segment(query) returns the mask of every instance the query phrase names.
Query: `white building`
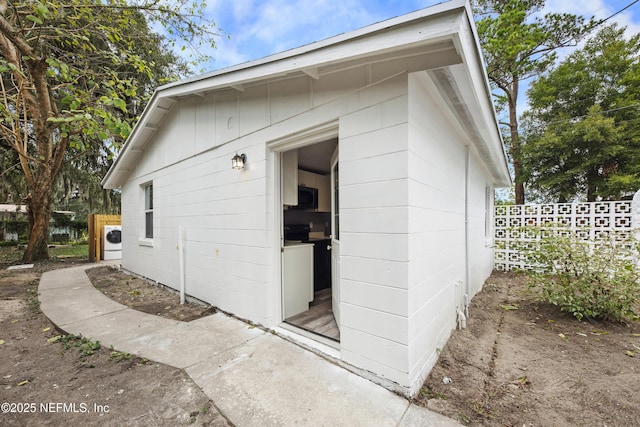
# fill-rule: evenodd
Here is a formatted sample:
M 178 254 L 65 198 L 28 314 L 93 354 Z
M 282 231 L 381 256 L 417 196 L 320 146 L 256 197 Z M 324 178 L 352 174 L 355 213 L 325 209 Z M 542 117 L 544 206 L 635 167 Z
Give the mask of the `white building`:
M 455 0 L 266 58 L 159 87 L 102 185 L 106 188 L 122 188 L 123 268 L 178 289 L 184 284 L 186 293 L 326 353 L 337 362 L 408 396 L 418 391 L 469 300 L 479 290 L 493 268 L 492 231 L 493 188 L 511 183 L 469 4 Z M 244 169 L 232 169 L 231 159 L 245 155 Z

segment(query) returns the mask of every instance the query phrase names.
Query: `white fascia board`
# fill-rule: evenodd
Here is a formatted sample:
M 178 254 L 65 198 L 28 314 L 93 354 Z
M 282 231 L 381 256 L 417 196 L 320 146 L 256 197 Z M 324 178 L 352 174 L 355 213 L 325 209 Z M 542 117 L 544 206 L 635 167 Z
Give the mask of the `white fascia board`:
M 483 133 L 484 141 L 489 151 L 494 165 L 498 169 L 492 172 L 498 178 L 494 184 L 499 187 L 505 187 L 510 186 L 512 182 L 507 159 L 496 113 L 489 81 L 485 68 L 481 49 L 470 6 L 468 4 L 466 18 L 460 22 L 461 26 L 457 34 L 458 39 L 456 43 L 461 54 L 464 58 L 463 62 L 470 85 L 473 90 L 476 109 L 475 114 L 477 122 L 485 123 L 487 127 Z
M 467 4 L 466 0 L 453 0 L 405 15 L 371 25 L 357 30 L 253 61 L 165 85 L 156 90 L 163 96 L 184 96 L 238 86 L 253 82 L 268 80 L 296 72 L 308 74 L 310 70 L 314 70 L 319 67 L 381 53 L 386 50 L 413 45 L 426 44 L 434 40 L 452 35 L 458 29 L 454 26 L 455 18 L 447 19 L 446 15 L 465 11 Z M 429 21 L 429 25 L 423 25 L 423 21 Z
M 146 130 L 151 130 L 154 134 L 158 127 L 155 125 L 160 121 L 162 117 L 168 114 L 177 101 L 169 98 L 161 97 L 157 96 L 157 92 L 155 92 L 139 120 L 134 127 L 113 164 L 106 174 L 101 183 L 104 189 L 112 189 L 119 188 L 122 184 L 126 174 L 121 173 L 130 169 L 123 167 L 132 156 L 140 155 L 144 150 L 144 145 L 149 138 L 142 140 L 139 136 Z

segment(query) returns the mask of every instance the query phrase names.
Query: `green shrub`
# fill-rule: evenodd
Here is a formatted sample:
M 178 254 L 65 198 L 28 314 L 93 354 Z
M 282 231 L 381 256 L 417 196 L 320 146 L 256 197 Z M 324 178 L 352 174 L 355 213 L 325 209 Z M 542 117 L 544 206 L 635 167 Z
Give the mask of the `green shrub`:
M 585 230 L 572 230 L 566 227 L 555 227 L 551 228 L 530 228 L 538 237 L 535 244 L 528 243 L 521 251 L 529 263 L 535 266 L 533 271 L 528 272 L 531 278 L 531 288 L 537 291 L 539 298 L 557 306 L 563 311 L 570 313 L 579 320 L 583 318 L 626 322 L 640 319 L 640 276 L 638 266 L 638 243 L 631 233 L 621 234 L 609 234 L 594 240 L 584 240 Z

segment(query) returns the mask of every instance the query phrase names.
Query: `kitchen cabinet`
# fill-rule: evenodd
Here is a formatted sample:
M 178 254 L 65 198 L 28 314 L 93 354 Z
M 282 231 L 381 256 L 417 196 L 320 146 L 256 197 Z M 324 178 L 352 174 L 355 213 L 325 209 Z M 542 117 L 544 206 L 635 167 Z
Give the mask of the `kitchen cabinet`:
M 331 199 L 330 176 L 318 175 L 317 183 L 318 193 L 318 212 L 331 212 Z
M 314 188 L 318 188 L 316 186 L 316 176 L 317 174 L 303 170 L 299 169 L 298 172 L 298 185 Z
M 306 243 L 294 243 L 290 244 L 285 244 L 283 252 L 283 308 L 284 320 L 309 309 L 309 303 L 313 301 L 314 295 L 314 245 Z
M 283 152 L 281 159 L 282 159 L 282 201 L 283 205 L 294 206 L 298 204 L 298 154 L 297 150 Z
M 298 185 L 314 188 L 318 189 L 318 212 L 330 212 L 331 210 L 330 178 L 331 177 L 310 172 L 303 170 L 298 170 Z
M 313 241 L 314 245 L 314 291 L 316 292 L 331 287 L 331 252 L 329 248 L 331 244 L 331 239 L 323 239 L 321 240 Z

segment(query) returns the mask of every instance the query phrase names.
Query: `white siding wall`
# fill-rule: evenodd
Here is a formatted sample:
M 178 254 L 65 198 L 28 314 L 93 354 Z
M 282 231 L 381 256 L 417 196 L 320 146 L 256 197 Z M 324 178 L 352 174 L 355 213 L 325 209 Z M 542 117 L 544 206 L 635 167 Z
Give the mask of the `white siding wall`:
M 407 286 L 408 236 L 407 221 L 408 217 L 407 152 L 407 110 L 406 77 L 403 75 L 398 97 L 342 117 L 340 121 L 340 159 L 341 275 L 340 291 L 341 299 L 341 347 L 343 360 L 370 371 L 400 384 L 406 383 L 408 334 L 408 301 Z
M 408 339 L 409 343 L 408 368 L 409 384 L 414 390 L 419 387 L 438 357 L 437 349 L 443 347 L 456 323 L 456 306 L 462 303 L 465 286 L 465 145 L 459 129 L 441 101 L 437 92 L 423 72 L 409 76 L 409 204 L 408 317 Z M 484 232 L 484 201 L 486 176 L 481 169 L 475 156 L 471 152 L 470 159 L 469 220 L 471 281 L 477 291 L 492 269 L 490 249 L 485 247 Z
M 271 159 L 266 143 L 290 134 L 335 120 L 350 112 L 366 111 L 371 106 L 385 109 L 384 127 L 391 127 L 406 119 L 406 99 L 398 111 L 398 103 L 387 102 L 406 93 L 406 74 L 398 74 L 397 64 L 382 64 L 358 67 L 317 80 L 307 77 L 298 77 L 247 88 L 242 92 L 233 90 L 181 99 L 163 123 L 123 190 L 123 267 L 177 289 L 180 282 L 177 244 L 179 228 L 184 226 L 186 238 L 185 252 L 186 286 L 188 294 L 204 300 L 236 315 L 272 327 L 282 320 L 272 301 L 276 301 L 281 284 L 272 282 L 274 268 L 279 268 L 279 257 L 273 255 L 273 181 Z M 154 182 L 154 236 L 151 246 L 144 238 L 144 207 L 142 184 Z M 231 170 L 231 157 L 237 152 L 247 154 L 247 168 L 242 171 Z M 375 176 L 387 169 L 372 164 L 360 171 Z M 394 141 L 406 139 L 406 132 L 394 136 L 387 131 L 386 139 Z
M 354 68 L 319 79 L 300 77 L 267 84 L 179 100 L 123 189 L 123 267 L 174 288 L 179 287 L 178 228 L 185 228 L 186 292 L 243 318 L 271 327 L 283 320 L 276 308 L 281 284 L 272 282 L 281 261 L 274 248 L 272 155 L 266 143 L 339 119 L 339 135 L 341 230 L 341 359 L 408 388 L 415 386 L 435 362 L 437 347 L 441 347 L 455 324 L 455 282 L 464 280 L 464 193 L 465 149 L 442 105 L 432 100 L 426 87 L 390 62 Z M 479 166 L 473 166 L 472 237 L 472 269 L 474 289 L 478 289 L 490 268 L 491 252 L 484 247 L 484 174 Z M 154 182 L 154 237 L 150 243 L 144 237 L 144 204 L 142 184 Z M 236 152 L 247 154 L 247 168 L 242 171 L 231 170 L 230 159 Z
M 271 257 L 267 208 L 267 163 L 264 142 L 249 138 L 239 138 L 239 106 L 242 101 L 237 91 L 226 91 L 205 96 L 182 99 L 164 122 L 131 179 L 123 189 L 123 267 L 177 289 L 179 285 L 178 235 L 180 226 L 185 230 L 185 264 L 187 293 L 237 315 L 266 324 L 272 316 L 272 307 L 268 304 L 270 293 L 267 280 L 271 266 Z M 144 233 L 142 183 L 154 182 L 154 236 L 151 247 L 143 238 Z M 259 88 L 248 92 L 246 114 L 262 118 L 263 123 L 268 123 L 266 99 L 258 100 L 254 95 Z M 241 171 L 231 170 L 231 157 L 237 152 L 248 155 L 247 169 Z M 247 124 L 246 133 L 255 129 Z
M 487 172 L 473 156 L 470 167 L 469 210 L 469 282 L 470 298 L 480 291 L 486 279 L 491 273 L 494 266 L 493 237 L 494 189 L 487 180 Z M 488 187 L 490 193 L 488 211 L 484 194 Z M 485 226 L 486 214 L 490 217 L 489 221 L 490 229 L 485 235 Z

